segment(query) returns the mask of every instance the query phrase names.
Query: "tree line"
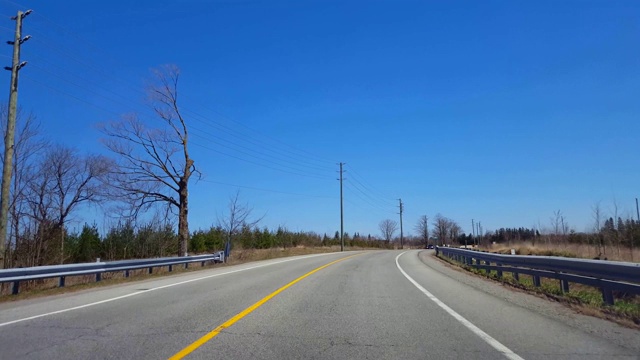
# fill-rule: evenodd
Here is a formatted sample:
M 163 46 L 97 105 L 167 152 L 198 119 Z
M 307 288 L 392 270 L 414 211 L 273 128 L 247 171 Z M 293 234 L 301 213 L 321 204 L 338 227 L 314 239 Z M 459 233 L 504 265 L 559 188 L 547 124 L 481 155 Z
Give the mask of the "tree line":
M 71 263 L 92 262 L 99 258 L 104 261 L 111 261 L 135 258 L 147 258 L 171 256 L 177 252 L 179 247 L 178 236 L 171 224 L 154 220 L 139 225 L 129 222 L 118 223 L 102 233 L 96 224 L 85 223 L 80 230 L 67 233 L 65 237 L 65 261 Z M 285 248 L 302 246 L 307 247 L 325 247 L 338 246 L 340 242 L 339 233 L 331 237 L 326 234 L 321 235 L 313 232 L 291 231 L 283 227 L 273 230 L 263 227 L 243 225 L 233 236 L 232 241 L 234 249 L 256 249 Z M 188 254 L 210 253 L 224 250 L 228 239 L 228 230 L 220 224 L 206 229 L 195 230 L 190 235 Z M 364 237 L 356 233 L 352 236 L 345 232 L 344 237 L 346 246 L 368 248 L 384 248 L 386 244 L 370 236 Z M 15 266 L 31 266 L 28 264 L 16 263 Z M 23 259 L 18 255 L 15 259 Z
M 505 244 L 510 245 L 528 241 L 532 246 L 548 244 L 583 244 L 592 246 L 600 256 L 606 256 L 607 252 L 615 251 L 619 253 L 625 249 L 640 248 L 640 222 L 630 217 L 613 216 L 605 217 L 598 204 L 593 209 L 594 226 L 592 231 L 578 232 L 571 228 L 566 217 L 560 210 L 554 211 L 547 227 L 531 228 L 524 227 L 512 228 L 500 228 L 496 230 L 490 230 L 477 234 L 465 233 L 457 222 L 440 214 L 436 215 L 431 222 L 426 215 L 420 216 L 414 227 L 414 234 L 406 237 L 407 243 L 411 245 L 428 246 L 426 245 L 455 246 L 470 245 L 489 246 L 493 244 Z M 398 223 L 390 219 L 385 219 L 379 223 L 380 233 L 385 242 L 397 241 L 396 233 L 398 229 Z M 617 206 L 614 206 L 614 215 L 617 215 Z

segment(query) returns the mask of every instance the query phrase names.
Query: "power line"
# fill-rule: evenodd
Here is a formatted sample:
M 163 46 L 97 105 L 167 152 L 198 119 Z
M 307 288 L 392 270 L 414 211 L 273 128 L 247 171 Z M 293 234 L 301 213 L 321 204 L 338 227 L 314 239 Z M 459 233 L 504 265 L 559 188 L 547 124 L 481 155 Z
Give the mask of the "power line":
M 193 120 L 206 125 L 237 139 L 242 142 L 246 142 L 260 147 L 260 150 L 254 150 L 224 138 L 201 129 L 197 129 L 202 133 L 215 137 L 222 141 L 238 146 L 251 151 L 258 152 L 262 155 L 271 156 L 281 161 L 294 163 L 298 166 L 310 168 L 323 171 L 329 169 L 329 167 L 310 164 L 307 158 L 283 149 L 274 148 L 261 141 L 257 141 L 240 133 L 236 130 L 220 123 L 213 121 L 198 113 L 183 107 L 183 113 L 192 115 L 189 117 Z M 93 86 L 89 88 L 69 79 L 68 76 L 62 76 L 44 67 L 35 66 L 40 70 L 45 72 L 61 80 L 84 90 L 95 94 L 112 102 L 117 103 L 126 107 L 136 109 L 140 106 L 131 102 L 130 97 L 126 97 L 109 89 L 107 89 L 95 82 L 89 81 Z M 101 89 L 118 97 L 123 99 L 125 102 L 106 96 L 95 89 Z M 75 77 L 79 77 L 75 72 L 65 71 Z M 46 59 L 42 61 L 54 66 L 56 66 Z M 264 153 L 270 153 L 276 155 L 269 155 Z M 134 91 L 141 92 L 135 88 Z M 196 129 L 193 125 L 189 127 Z M 84 77 L 83 81 L 88 81 Z M 73 58 L 77 61 L 79 59 Z
M 377 204 L 383 207 L 392 206 L 394 206 L 370 195 L 354 183 L 351 183 L 354 189 L 355 189 L 362 194 Z
M 284 170 L 267 165 L 249 160 L 233 155 L 223 152 L 219 150 L 208 147 L 208 146 L 193 142 L 190 143 L 197 146 L 217 153 L 226 156 L 239 160 L 249 163 L 267 168 L 278 171 L 295 175 L 307 177 L 320 179 L 324 180 L 331 179 L 328 177 L 323 177 L 301 173 L 290 171 Z
M 216 110 L 210 109 L 210 111 L 218 114 L 222 117 L 239 125 L 253 132 L 260 134 L 262 138 L 267 138 L 297 151 L 294 152 L 280 147 L 274 146 L 262 140 L 255 140 L 250 136 L 204 116 L 188 108 L 183 108 L 184 113 L 193 115 L 194 119 L 208 126 L 214 127 L 244 141 L 260 146 L 267 151 L 280 154 L 289 157 L 298 161 L 302 160 L 307 163 L 312 162 L 327 164 L 332 162 L 321 158 L 306 151 L 292 146 L 262 133 L 242 123 L 225 116 Z M 126 85 L 134 92 L 146 94 L 128 81 L 124 81 L 113 72 L 107 73 L 100 67 L 91 64 L 81 60 L 83 56 L 70 56 L 68 49 L 63 46 L 52 46 L 43 39 L 38 42 L 56 53 L 77 63 L 90 69 L 95 73 L 99 73 L 109 80 L 116 80 Z M 77 76 L 77 67 L 72 71 L 66 71 Z M 301 155 L 306 152 L 307 156 Z M 235 134 L 243 134 L 240 136 Z M 327 166 L 323 165 L 327 170 Z M 46 36 L 41 37 L 46 38 Z
M 321 195 L 317 195 L 298 193 L 276 190 L 261 188 L 242 185 L 233 184 L 229 183 L 210 180 L 200 179 L 199 181 L 221 185 L 240 188 L 253 190 L 265 192 L 282 194 L 299 196 L 315 198 L 331 199 L 335 199 L 334 197 Z
M 323 179 L 328 179 L 329 177 L 325 177 L 316 173 L 309 173 L 294 167 L 272 162 L 278 166 L 291 169 L 296 171 L 289 171 L 279 168 L 267 165 L 261 162 L 256 162 L 222 151 L 194 142 L 191 143 L 195 145 L 210 151 L 216 152 L 221 155 L 263 167 L 282 172 L 295 175 Z M 37 80 L 32 77 L 27 75 L 25 78 L 35 83 L 48 89 L 52 90 L 81 102 L 92 106 L 115 115 L 120 116 L 117 112 L 78 97 L 74 95 L 46 84 Z M 198 135 L 197 133 L 193 133 L 194 136 L 205 140 L 211 142 L 211 139 Z M 264 158 L 256 157 L 260 160 L 265 160 Z M 92 90 L 88 89 L 86 90 L 90 91 Z
M 354 195 L 365 203 L 371 206 L 372 207 L 382 211 L 386 214 L 387 213 L 394 213 L 383 207 L 377 204 L 373 203 L 367 199 L 361 196 L 359 193 L 355 191 L 351 193 Z M 349 183 L 345 183 L 345 188 L 350 190 L 354 190 L 356 188 L 352 188 Z
M 323 169 L 303 163 L 294 166 L 282 164 L 281 161 L 292 163 L 290 160 L 274 157 L 278 161 L 274 161 L 263 156 L 260 156 L 264 153 L 233 142 L 196 127 L 190 124 L 190 129 L 194 130 L 220 140 L 218 141 L 212 140 L 196 133 L 194 135 L 210 142 L 212 142 L 222 146 L 235 148 L 234 150 L 245 155 L 253 157 L 263 161 L 265 160 L 276 164 L 280 166 L 302 172 L 308 172 L 308 170 L 302 170 L 297 167 L 305 167 L 322 171 Z M 44 71 L 70 84 L 110 101 L 121 105 L 133 107 L 138 105 L 133 105 L 125 104 L 119 100 L 105 96 L 98 91 L 84 86 L 48 70 L 47 69 L 36 65 L 35 67 Z M 257 155 L 241 150 L 236 149 L 241 148 L 260 155 Z M 66 94 L 78 100 L 82 100 L 70 94 Z M 311 174 L 317 176 L 323 176 L 316 173 Z M 119 96 L 118 94 L 111 92 L 115 95 Z M 118 114 L 110 110 L 111 113 Z M 228 144 L 220 143 L 222 141 Z
M 354 206 L 364 211 L 369 215 L 373 212 L 384 217 L 388 217 L 390 213 L 382 211 L 376 208 L 372 208 L 364 206 L 348 198 L 343 199 L 345 202 Z
M 365 182 L 364 177 L 354 170 L 352 166 L 349 166 L 351 173 L 355 175 L 354 180 L 360 179 L 360 181 L 358 181 L 362 186 L 373 194 L 375 194 L 385 201 L 386 202 L 388 202 L 391 206 L 391 200 L 396 201 L 393 198 L 385 195 L 374 187 L 366 181 Z M 369 184 L 369 186 L 364 185 Z

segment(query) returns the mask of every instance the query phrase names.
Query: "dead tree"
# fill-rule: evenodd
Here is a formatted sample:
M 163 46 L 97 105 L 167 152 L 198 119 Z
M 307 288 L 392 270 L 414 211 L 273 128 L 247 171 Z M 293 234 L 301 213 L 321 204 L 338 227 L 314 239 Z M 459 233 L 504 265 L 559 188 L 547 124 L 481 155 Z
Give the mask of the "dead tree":
M 385 219 L 379 223 L 379 228 L 386 242 L 389 243 L 393 238 L 394 234 L 397 230 L 398 228 L 398 224 L 395 220 Z
M 188 145 L 189 141 L 187 121 L 183 116 L 178 105 L 178 91 L 179 69 L 174 66 L 166 66 L 155 72 L 155 82 L 149 89 L 154 113 L 162 122 L 162 127 L 148 126 L 135 115 L 129 116 L 120 121 L 101 126 L 102 132 L 108 136 L 102 141 L 110 151 L 116 155 L 116 169 L 112 174 L 110 183 L 115 191 L 115 197 L 125 201 L 132 210 L 130 215 L 135 216 L 141 211 L 145 211 L 154 205 L 161 204 L 178 216 L 179 256 L 187 255 L 189 237 L 188 214 L 188 187 L 191 176 L 197 172 L 193 160 L 190 156 Z
M 236 191 L 234 195 L 230 197 L 228 204 L 228 211 L 227 215 L 219 218 L 218 219 L 219 226 L 224 230 L 227 237 L 226 242 L 225 251 L 227 257 L 230 249 L 233 238 L 237 235 L 244 229 L 248 228 L 250 229 L 256 226 L 265 216 L 255 219 L 250 219 L 254 209 L 247 204 L 240 202 L 240 191 Z
M 428 246 L 429 238 L 428 218 L 427 215 L 422 215 L 418 220 L 417 224 L 416 222 L 415 230 L 421 238 L 425 248 Z

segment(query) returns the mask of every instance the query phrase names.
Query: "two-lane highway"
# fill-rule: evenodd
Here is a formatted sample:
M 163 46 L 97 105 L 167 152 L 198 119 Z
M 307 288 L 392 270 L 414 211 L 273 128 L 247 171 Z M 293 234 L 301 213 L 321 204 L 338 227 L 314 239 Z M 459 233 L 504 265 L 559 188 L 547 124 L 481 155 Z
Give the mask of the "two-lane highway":
M 215 358 L 238 359 L 349 359 L 362 358 L 391 359 L 449 359 L 471 358 L 494 359 L 582 359 L 639 358 L 640 333 L 604 321 L 573 314 L 556 316 L 554 312 L 569 313 L 566 309 L 526 294 L 516 293 L 488 281 L 449 269 L 424 251 L 388 251 L 349 252 L 280 259 L 196 272 L 76 293 L 0 305 L 0 357 L 4 359 L 67 359 L 164 359 L 168 358 L 207 359 Z

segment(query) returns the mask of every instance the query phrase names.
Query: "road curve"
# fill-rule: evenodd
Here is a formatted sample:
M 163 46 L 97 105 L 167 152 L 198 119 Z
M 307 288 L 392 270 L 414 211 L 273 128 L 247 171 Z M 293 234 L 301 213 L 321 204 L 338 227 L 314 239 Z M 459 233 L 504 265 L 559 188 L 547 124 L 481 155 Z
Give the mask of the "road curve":
M 190 359 L 462 359 L 639 359 L 640 333 L 605 321 L 576 314 L 560 306 L 527 294 L 512 291 L 492 282 L 453 270 L 432 257 L 429 251 L 410 250 L 406 252 L 395 251 L 346 252 L 272 260 L 195 272 L 51 297 L 0 304 L 0 359 L 167 359 L 172 357 Z

